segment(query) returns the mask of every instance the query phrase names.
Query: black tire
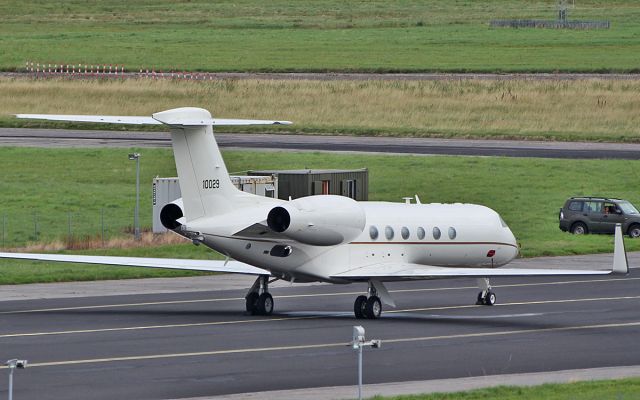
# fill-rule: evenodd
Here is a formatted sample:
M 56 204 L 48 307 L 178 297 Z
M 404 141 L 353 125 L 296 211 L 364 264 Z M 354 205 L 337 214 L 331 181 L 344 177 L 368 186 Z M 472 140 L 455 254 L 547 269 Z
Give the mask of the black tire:
M 479 292 L 477 298 L 476 305 L 484 305 L 483 291 Z
M 493 306 L 496 302 L 496 298 L 497 300 L 495 293 L 491 292 L 488 292 L 484 299 L 484 304 L 489 306 Z
M 246 297 L 246 310 L 248 313 L 255 314 L 257 310 L 257 302 L 259 295 L 255 292 L 250 292 Z
M 381 316 L 382 308 L 380 299 L 376 296 L 372 296 L 367 299 L 365 307 L 365 314 L 368 319 L 377 319 Z
M 267 316 L 272 314 L 274 306 L 273 297 L 268 293 L 264 293 L 259 296 L 257 303 L 257 312 L 259 315 L 263 315 Z
M 588 234 L 589 232 L 588 228 L 587 227 L 584 223 L 580 222 L 577 222 L 572 225 L 570 230 L 572 234 L 579 235 Z
M 367 297 L 363 295 L 357 297 L 354 303 L 354 314 L 357 319 L 361 319 L 366 318 L 365 307 L 366 307 Z
M 636 238 L 640 237 L 640 225 L 638 224 L 634 224 L 630 226 L 628 230 L 628 236 L 632 238 Z

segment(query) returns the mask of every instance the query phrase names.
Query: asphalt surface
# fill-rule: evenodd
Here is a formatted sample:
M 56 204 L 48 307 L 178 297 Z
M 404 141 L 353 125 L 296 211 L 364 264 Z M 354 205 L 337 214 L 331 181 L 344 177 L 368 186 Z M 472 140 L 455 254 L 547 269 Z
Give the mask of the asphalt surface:
M 578 159 L 624 159 L 635 160 L 640 159 L 640 144 L 622 143 L 565 142 L 445 139 L 333 136 L 254 134 L 239 134 L 217 133 L 216 138 L 221 147 L 226 148 L 325 151 L 436 155 L 456 155 L 530 157 Z M 170 147 L 170 138 L 167 132 L 144 133 L 136 132 L 4 128 L 0 128 L 0 146 L 67 147 Z
M 89 398 L 94 399 L 132 398 L 141 399 L 183 398 L 290 389 L 353 385 L 356 377 L 356 356 L 347 345 L 354 325 L 363 324 L 370 339 L 383 339 L 382 348 L 365 350 L 365 383 L 377 383 L 496 376 L 494 384 L 501 384 L 500 376 L 507 374 L 640 365 L 640 346 L 636 345 L 640 332 L 640 270 L 634 268 L 628 277 L 514 278 L 492 280 L 499 304 L 493 307 L 473 305 L 476 295 L 475 280 L 463 279 L 388 284 L 399 308 L 386 311 L 380 320 L 354 320 L 351 309 L 354 298 L 365 290 L 365 285 L 279 285 L 272 289 L 277 309 L 271 318 L 243 315 L 243 289 L 185 292 L 145 293 L 143 280 L 137 295 L 38 298 L 38 293 L 19 301 L 0 302 L 0 360 L 17 357 L 29 359 L 30 367 L 15 374 L 15 398 L 23 399 Z M 6 386 L 0 386 L 0 397 L 6 396 Z

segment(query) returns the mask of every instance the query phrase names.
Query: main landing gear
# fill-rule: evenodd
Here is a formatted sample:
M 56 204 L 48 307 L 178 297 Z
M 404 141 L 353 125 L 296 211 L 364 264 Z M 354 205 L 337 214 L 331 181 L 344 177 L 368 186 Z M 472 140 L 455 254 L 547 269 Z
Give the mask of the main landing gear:
M 361 319 L 367 318 L 368 319 L 376 319 L 381 316 L 382 308 L 382 304 L 380 299 L 377 295 L 377 291 L 373 284 L 369 281 L 367 296 L 362 295 L 357 297 L 354 304 L 354 313 L 356 318 Z
M 252 315 L 271 315 L 274 307 L 274 299 L 268 291 L 268 285 L 277 279 L 269 280 L 269 275 L 261 275 L 256 280 L 245 297 L 246 301 L 246 311 Z
M 493 306 L 496 302 L 496 294 L 491 291 L 490 281 L 489 278 L 478 278 L 478 286 L 481 291 L 478 294 L 476 304 L 479 305 L 484 305 Z

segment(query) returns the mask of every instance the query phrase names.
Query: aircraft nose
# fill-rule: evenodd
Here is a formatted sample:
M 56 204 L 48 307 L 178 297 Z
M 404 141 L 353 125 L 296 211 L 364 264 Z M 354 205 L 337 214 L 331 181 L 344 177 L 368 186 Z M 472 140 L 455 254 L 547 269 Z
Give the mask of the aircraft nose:
M 511 260 L 517 257 L 519 253 L 519 247 L 516 239 L 514 235 L 510 229 L 506 228 L 508 232 L 507 238 L 506 242 L 511 245 L 513 249 L 513 253 L 511 257 Z

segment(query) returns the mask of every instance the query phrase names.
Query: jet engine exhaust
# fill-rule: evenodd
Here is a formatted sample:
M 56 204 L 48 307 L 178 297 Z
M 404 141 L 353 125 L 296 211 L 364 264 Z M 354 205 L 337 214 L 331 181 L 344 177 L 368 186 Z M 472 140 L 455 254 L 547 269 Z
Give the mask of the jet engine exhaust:
M 269 213 L 267 219 L 267 223 L 270 229 L 276 232 L 281 233 L 285 231 L 289 228 L 291 221 L 290 215 L 288 211 L 282 207 L 274 207 Z
M 184 216 L 181 208 L 178 204 L 170 203 L 164 206 L 161 210 L 160 214 L 160 218 L 162 225 L 166 228 L 170 230 L 174 230 L 180 227 L 181 223 L 177 221 Z

